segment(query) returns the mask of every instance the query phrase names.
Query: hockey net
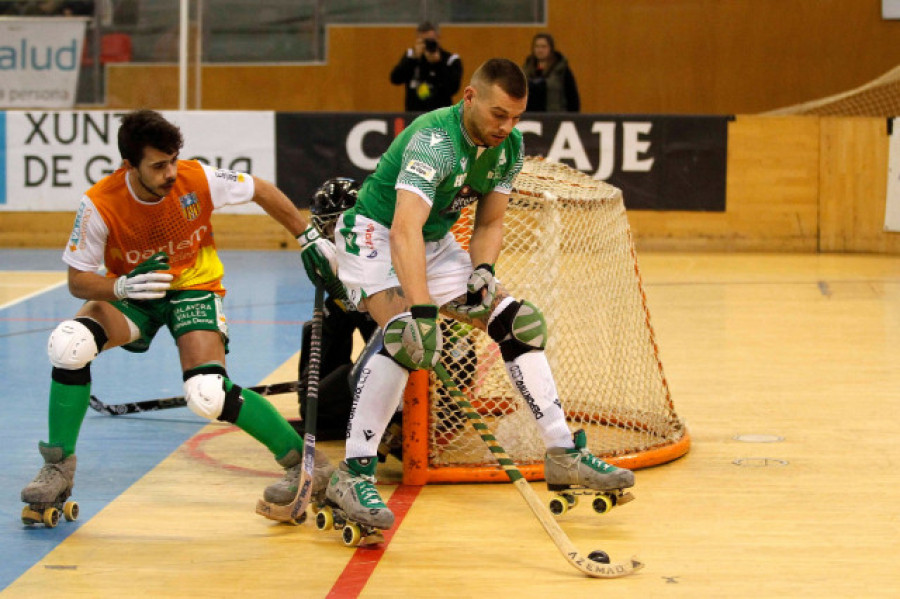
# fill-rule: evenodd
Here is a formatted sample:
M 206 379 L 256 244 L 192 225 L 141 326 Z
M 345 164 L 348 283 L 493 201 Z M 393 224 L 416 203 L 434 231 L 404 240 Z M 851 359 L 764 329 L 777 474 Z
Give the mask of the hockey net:
M 546 350 L 570 429 L 587 431 L 589 449 L 613 464 L 634 469 L 671 461 L 687 452 L 691 443 L 685 426 L 675 411 L 655 340 L 621 191 L 564 165 L 529 157 L 516 181 L 505 219 L 504 246 L 496 266 L 499 281 L 514 298 L 530 300 L 544 312 L 550 334 Z M 432 372 L 414 372 L 405 395 L 403 433 L 404 480 L 407 484 L 507 480 L 489 451 Z M 443 363 L 492 429 L 498 441 L 531 480 L 543 478 L 544 446 L 529 408 L 512 387 L 497 345 L 486 334 L 454 321 L 442 321 L 444 344 Z M 455 228 L 456 236 L 465 247 L 471 232 L 473 214 L 466 210 Z
M 775 116 L 796 115 L 846 116 L 893 117 L 900 114 L 900 65 L 881 76 L 857 88 L 824 98 L 763 113 Z

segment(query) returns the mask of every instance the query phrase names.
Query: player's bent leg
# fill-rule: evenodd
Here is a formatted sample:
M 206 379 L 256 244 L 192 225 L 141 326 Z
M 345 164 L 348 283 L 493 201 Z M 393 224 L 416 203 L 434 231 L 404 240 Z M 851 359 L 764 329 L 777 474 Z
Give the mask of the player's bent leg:
M 286 468 L 284 485 L 288 492 L 293 484 L 294 492 L 288 501 L 292 500 L 295 494 L 303 447 L 302 438 L 270 402 L 255 392 L 240 387 L 229 380 L 225 368 L 218 364 L 205 364 L 185 371 L 183 375 L 185 396 L 188 407 L 200 416 L 234 424 L 265 445 L 273 454 L 278 463 Z M 321 493 L 330 475 L 331 467 L 325 455 L 317 451 L 313 493 Z
M 538 426 L 546 447 L 572 447 L 571 437 L 549 364 L 544 351 L 547 335 L 546 323 L 542 314 L 534 305 L 526 301 L 521 302 L 506 297 L 497 307 L 491 317 L 487 333 L 497 342 L 511 382 L 528 406 Z
M 48 343 L 48 356 L 52 366 L 49 405 L 49 444 L 60 446 L 66 456 L 73 454 L 82 423 L 89 404 L 91 379 L 90 364 L 108 341 L 104 328 L 96 321 L 82 316 L 59 324 L 51 334 Z
M 571 438 L 549 365 L 543 350 L 547 340 L 547 328 L 543 315 L 537 307 L 526 301 L 518 302 L 509 298 L 501 303 L 492 315 L 488 330 L 491 337 L 497 341 L 512 381 L 532 411 L 548 451 L 545 457 L 545 477 L 550 490 L 559 490 L 573 486 L 585 486 L 599 491 L 627 488 L 634 485 L 634 476 L 631 471 L 610 465 L 592 455 L 586 447 L 586 435 L 580 430 Z
M 83 316 L 60 323 L 52 332 L 48 341 L 48 356 L 52 366 L 48 416 L 48 443 L 38 443 L 44 462 L 37 475 L 21 492 L 21 501 L 32 504 L 49 504 L 63 500 L 69 496 L 73 487 L 76 464 L 75 447 L 90 399 L 90 364 L 107 343 L 107 336 L 103 327 L 95 320 Z
M 632 471 L 611 465 L 591 454 L 586 446 L 586 435 L 582 429 L 574 434 L 574 448 L 556 447 L 548 449 L 545 458 L 545 479 L 550 491 L 558 491 L 581 486 L 600 491 L 608 491 L 628 488 L 634 486 L 634 475 Z
M 346 513 L 350 519 L 365 525 L 385 529 L 393 524 L 394 516 L 382 500 L 375 486 L 378 447 L 389 422 L 396 411 L 409 375 L 409 369 L 401 364 L 382 346 L 378 351 L 369 355 L 356 373 L 357 379 L 347 432 L 346 457 L 332 476 L 326 491 L 326 497 Z

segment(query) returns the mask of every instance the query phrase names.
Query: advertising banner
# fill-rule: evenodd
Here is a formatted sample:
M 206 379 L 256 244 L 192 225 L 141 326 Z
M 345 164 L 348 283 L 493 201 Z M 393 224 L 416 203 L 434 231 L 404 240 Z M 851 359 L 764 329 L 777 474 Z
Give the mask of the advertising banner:
M 108 111 L 11 111 L 0 114 L 0 157 L 5 156 L 0 172 L 0 210 L 17 211 L 75 211 L 85 190 L 120 166 L 121 160 L 117 144 L 120 113 Z M 163 115 L 181 128 L 185 144 L 180 156 L 186 159 L 197 159 L 212 166 L 251 173 L 269 181 L 275 181 L 275 118 L 273 112 L 162 111 Z M 263 214 L 255 202 L 245 205 L 224 208 L 222 212 Z
M 732 116 L 548 115 L 527 115 L 517 126 L 523 132 L 526 155 L 538 155 L 561 162 L 622 189 L 627 208 L 641 210 L 724 211 L 728 124 Z M 393 139 L 412 119 L 412 115 L 392 113 L 277 113 L 276 122 L 278 184 L 289 196 L 302 205 L 308 205 L 308 199 L 319 184 L 329 177 L 346 176 L 362 181 L 375 167 L 379 158 Z
M 54 17 L 24 18 L 2 17 L 0 21 L 0 108 L 68 108 L 74 106 L 84 38 L 86 19 L 77 17 L 58 18 Z

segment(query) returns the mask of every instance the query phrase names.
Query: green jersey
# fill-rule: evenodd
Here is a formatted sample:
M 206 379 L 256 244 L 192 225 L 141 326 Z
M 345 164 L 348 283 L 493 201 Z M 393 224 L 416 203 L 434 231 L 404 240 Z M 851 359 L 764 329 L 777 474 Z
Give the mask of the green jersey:
M 515 128 L 498 147 L 488 148 L 475 145 L 462 124 L 462 101 L 454 106 L 438 109 L 416 118 L 392 143 L 380 160 L 373 174 L 368 177 L 359 191 L 357 204 L 347 212 L 365 216 L 387 227 L 391 226 L 395 210 L 397 189 L 406 189 L 419 195 L 431 205 L 431 211 L 422 230 L 425 241 L 436 241 L 445 236 L 458 219 L 463 208 L 495 190 L 510 194 L 515 177 L 523 165 L 522 133 Z

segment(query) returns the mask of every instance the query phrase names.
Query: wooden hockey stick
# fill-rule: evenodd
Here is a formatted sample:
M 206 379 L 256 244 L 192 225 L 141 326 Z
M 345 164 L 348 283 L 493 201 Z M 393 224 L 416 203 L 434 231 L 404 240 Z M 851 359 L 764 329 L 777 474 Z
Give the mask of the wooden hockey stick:
M 278 505 L 259 498 L 256 508 L 256 513 L 273 520 L 294 524 L 300 524 L 305 520 L 307 507 L 311 498 L 315 464 L 315 450 L 319 377 L 321 358 L 322 330 L 324 293 L 323 287 L 317 285 L 315 291 L 314 312 L 311 333 L 309 363 L 307 385 L 306 414 L 304 422 L 304 444 L 301 469 L 297 493 L 293 501 L 286 505 Z
M 116 404 L 107 404 L 91 394 L 89 404 L 91 408 L 100 413 L 114 416 L 173 408 L 186 406 L 185 396 L 176 396 L 167 398 L 146 400 L 128 403 Z M 249 387 L 247 389 L 263 396 L 267 396 L 293 392 L 297 391 L 299 381 L 290 381 Z
M 435 373 L 482 439 L 488 446 L 493 455 L 565 558 L 572 566 L 588 576 L 598 578 L 617 578 L 629 575 L 645 565 L 635 557 L 631 557 L 627 562 L 615 562 L 605 563 L 593 561 L 579 552 L 531 487 L 503 448 L 498 442 L 480 414 L 452 379 L 440 361 L 434 368 Z

